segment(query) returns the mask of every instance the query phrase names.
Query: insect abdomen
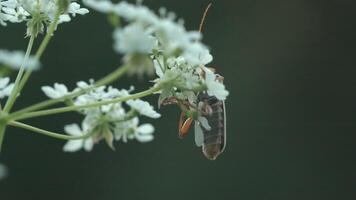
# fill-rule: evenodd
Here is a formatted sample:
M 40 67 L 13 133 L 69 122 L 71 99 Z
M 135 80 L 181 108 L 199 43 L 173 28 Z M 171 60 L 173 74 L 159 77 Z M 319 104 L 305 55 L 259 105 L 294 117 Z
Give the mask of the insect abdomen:
M 204 140 L 203 145 L 203 152 L 206 157 L 211 160 L 215 160 L 218 155 L 222 153 L 225 147 L 226 143 L 225 117 L 225 106 L 223 101 L 220 101 L 213 96 L 209 96 L 206 94 L 199 95 L 200 101 L 204 102 L 209 105 L 211 109 L 210 112 L 212 113 L 205 115 L 211 128 L 210 130 L 203 129 Z

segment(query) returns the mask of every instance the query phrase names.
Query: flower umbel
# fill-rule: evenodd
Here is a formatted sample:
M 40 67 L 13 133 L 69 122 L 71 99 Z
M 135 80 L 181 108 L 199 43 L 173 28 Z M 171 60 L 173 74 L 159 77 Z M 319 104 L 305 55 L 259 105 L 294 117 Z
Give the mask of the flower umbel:
M 132 139 L 136 139 L 140 142 L 147 142 L 152 140 L 154 128 L 151 124 L 147 124 L 139 125 L 139 115 L 141 115 L 152 118 L 157 118 L 162 115 L 158 114 L 148 102 L 139 99 L 126 101 L 127 105 L 121 103 L 117 103 L 109 104 L 98 107 L 83 109 L 78 112 L 85 116 L 80 126 L 76 124 L 72 124 L 65 126 L 65 132 L 73 136 L 89 135 L 87 138 L 68 141 L 63 150 L 67 152 L 73 152 L 82 149 L 87 151 L 91 151 L 95 143 L 97 143 L 103 139 L 114 150 L 114 141 L 122 140 L 124 143 Z M 128 97 L 133 90 L 133 87 L 129 90 L 123 89 L 119 90 L 110 86 L 102 86 L 89 90 L 84 94 L 64 102 L 80 106 L 102 101 L 106 101 L 121 97 Z M 77 87 L 70 93 L 64 84 L 55 83 L 54 87 L 45 86 L 41 88 L 47 96 L 51 98 L 59 98 L 76 91 L 92 87 L 93 81 L 89 82 L 89 83 L 82 81 L 77 83 Z M 127 112 L 127 106 L 131 109 Z
M 155 67 L 156 73 L 159 77 L 154 81 L 158 84 L 164 85 L 160 99 L 163 100 L 172 96 L 178 97 L 185 100 L 192 97 L 191 93 L 206 92 L 210 95 L 216 96 L 220 100 L 225 100 L 228 94 L 223 84 L 216 80 L 217 75 L 210 71 L 207 72 L 203 66 L 211 62 L 213 58 L 208 49 L 201 41 L 202 35 L 197 31 L 186 31 L 181 20 L 176 21 L 176 15 L 161 8 L 160 17 L 146 7 L 139 4 L 133 5 L 126 2 L 122 2 L 115 4 L 110 1 L 104 0 L 85 0 L 84 2 L 87 6 L 104 13 L 113 13 L 124 19 L 128 25 L 116 28 L 114 32 L 114 40 L 115 42 L 114 49 L 118 52 L 125 55 L 125 59 L 133 55 L 142 54 L 150 56 Z M 138 73 L 144 70 L 137 68 Z M 126 59 L 125 61 L 132 62 L 131 60 Z M 132 65 L 133 68 L 139 65 Z
M 71 21 L 71 17 L 75 17 L 77 14 L 82 15 L 86 15 L 89 11 L 85 8 L 81 8 L 79 3 L 74 2 L 70 2 L 70 0 L 4 0 L 0 0 L 0 24 L 5 26 L 7 24 L 6 22 L 18 23 L 25 22 L 27 23 L 27 35 L 29 36 L 38 34 L 43 32 L 45 27 L 46 26 L 55 20 L 56 15 L 59 14 L 59 19 L 58 23 L 62 23 Z

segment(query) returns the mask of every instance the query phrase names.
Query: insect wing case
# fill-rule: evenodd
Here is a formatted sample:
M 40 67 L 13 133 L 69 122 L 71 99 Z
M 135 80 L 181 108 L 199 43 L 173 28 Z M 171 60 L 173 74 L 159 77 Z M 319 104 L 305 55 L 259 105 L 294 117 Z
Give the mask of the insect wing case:
M 204 154 L 207 158 L 211 160 L 215 160 L 219 154 L 220 154 L 224 151 L 226 143 L 226 120 L 225 105 L 224 101 L 221 101 L 216 98 L 205 93 L 199 93 L 198 98 L 199 102 L 203 102 L 205 105 L 203 106 L 209 106 L 210 108 L 206 110 L 211 110 L 211 112 L 205 115 L 211 128 L 210 130 L 207 130 L 202 127 L 203 133 L 203 139 L 204 137 L 202 148 Z

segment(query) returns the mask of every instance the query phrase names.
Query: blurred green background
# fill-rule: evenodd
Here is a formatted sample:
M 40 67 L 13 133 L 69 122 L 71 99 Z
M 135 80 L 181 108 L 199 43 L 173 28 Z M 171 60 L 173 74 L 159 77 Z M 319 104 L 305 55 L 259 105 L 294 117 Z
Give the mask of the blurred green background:
M 215 59 L 212 64 L 224 77 L 230 96 L 226 102 L 228 142 L 226 150 L 215 162 L 204 159 L 200 149 L 195 146 L 192 134 L 184 140 L 178 139 L 177 132 L 179 109 L 173 106 L 161 108 L 163 118 L 151 122 L 156 126 L 155 140 L 147 145 L 136 142 L 116 143 L 117 150 L 113 152 L 104 144 L 97 145 L 91 153 L 82 152 L 71 154 L 61 152 L 64 142 L 14 128 L 8 129 L 0 161 L 9 167 L 9 176 L 0 183 L 0 200 L 34 199 L 39 200 L 87 199 L 100 200 L 127 199 L 168 199 L 172 200 L 191 199 L 239 199 L 243 200 L 266 199 L 286 199 L 290 200 L 309 199 L 356 199 L 356 161 L 355 157 L 356 121 L 356 69 L 355 64 L 356 2 L 344 0 L 337 1 L 281 0 L 259 1 L 249 0 L 231 1 L 215 0 L 205 25 L 204 41 L 211 49 Z M 43 69 L 34 74 L 17 104 L 17 108 L 45 99 L 39 87 L 56 82 L 64 82 L 73 87 L 78 80 L 97 79 L 115 69 L 122 59 L 112 51 L 111 29 L 104 15 L 93 13 L 89 15 L 76 17 L 72 23 L 61 25 L 43 58 Z M 203 0 L 145 0 L 144 4 L 155 9 L 164 6 L 184 18 L 188 29 L 197 29 L 204 8 L 211 1 Z M 25 49 L 24 24 L 0 27 L 0 48 Z M 62 131 L 64 124 L 81 121 L 78 114 L 64 114 L 52 117 L 27 120 L 31 124 L 51 130 Z M 139 91 L 148 87 L 147 80 L 141 81 L 126 77 L 113 85 L 126 88 L 134 84 Z M 148 98 L 154 105 L 158 98 Z

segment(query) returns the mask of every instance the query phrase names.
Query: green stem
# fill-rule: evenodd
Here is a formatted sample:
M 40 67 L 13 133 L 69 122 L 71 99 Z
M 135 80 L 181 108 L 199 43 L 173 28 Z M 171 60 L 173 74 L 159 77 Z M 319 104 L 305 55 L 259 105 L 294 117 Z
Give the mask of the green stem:
M 0 123 L 0 153 L 1 151 L 3 142 L 5 134 L 6 126 L 6 124 L 4 123 Z
M 1 112 L 4 113 L 6 115 L 10 110 L 15 102 L 17 97 L 19 93 L 19 85 L 24 72 L 26 66 L 26 62 L 27 62 L 31 52 L 34 41 L 34 36 L 31 36 L 27 47 L 24 59 L 21 65 L 15 81 L 14 87 L 4 107 L 4 110 Z M 0 152 L 1 150 L 2 145 L 5 135 L 6 124 L 4 123 L 0 123 Z
M 35 36 L 31 36 L 27 47 L 24 59 L 21 65 L 15 81 L 14 87 L 6 103 L 3 111 L 6 113 L 9 112 L 15 102 L 16 98 L 18 95 L 20 91 L 19 90 L 20 86 L 19 86 L 25 70 L 26 64 L 28 60 L 33 46 Z M 30 70 L 29 68 L 28 71 Z
M 54 19 L 54 20 L 50 25 L 48 30 L 35 55 L 35 58 L 39 60 L 41 60 L 40 59 L 49 43 L 58 24 L 60 13 L 58 10 L 57 12 Z M 32 73 L 32 70 L 30 69 L 28 70 L 27 70 L 22 79 L 20 83 L 18 92 L 20 93 L 23 88 L 28 80 Z
M 73 136 L 62 134 L 57 133 L 49 131 L 35 127 L 30 125 L 15 121 L 11 121 L 10 123 L 9 121 L 9 125 L 20 128 L 24 129 L 41 134 L 51 137 L 64 140 L 75 140 L 88 138 L 91 134 L 91 133 L 81 135 L 77 136 Z
M 130 65 L 123 65 L 111 73 L 107 75 L 103 78 L 97 81 L 94 85 L 94 87 L 97 87 L 108 84 L 113 82 L 119 78 L 127 72 L 130 67 Z
M 8 117 L 13 118 L 15 118 L 25 113 L 26 113 L 48 107 L 57 103 L 65 101 L 67 99 L 71 99 L 85 93 L 85 92 L 97 87 L 108 84 L 116 80 L 125 74 L 129 68 L 129 65 L 125 65 L 120 67 L 113 72 L 109 74 L 95 83 L 94 86 L 92 86 L 88 88 L 66 95 L 60 98 L 47 100 L 33 105 L 20 110 L 13 113 L 8 116 Z
M 14 88 L 10 95 L 10 96 L 6 103 L 3 111 L 5 114 L 9 112 L 13 106 L 15 102 L 18 95 L 19 94 L 20 94 L 22 89 L 29 78 L 31 74 L 32 71 L 29 67 L 25 73 L 24 74 L 25 65 L 27 61 L 31 51 L 33 45 L 34 39 L 35 36 L 31 35 L 28 47 L 27 48 L 24 61 L 21 66 L 15 82 Z M 52 22 L 46 35 L 35 55 L 35 59 L 39 60 L 49 42 L 56 27 L 58 23 L 60 14 L 58 10 L 55 16 L 55 18 L 53 22 Z M 6 127 L 6 123 L 1 123 L 0 126 L 0 151 L 2 145 Z
M 19 120 L 37 117 L 42 116 L 50 115 L 67 112 L 90 108 L 98 107 L 104 105 L 121 102 L 126 101 L 131 99 L 135 99 L 147 96 L 156 92 L 160 90 L 160 86 L 158 86 L 147 90 L 134 94 L 124 97 L 116 98 L 115 99 L 98 102 L 84 105 L 69 106 L 58 108 L 50 109 L 39 111 L 27 113 L 24 113 L 16 118 L 8 116 L 4 119 L 11 120 Z

